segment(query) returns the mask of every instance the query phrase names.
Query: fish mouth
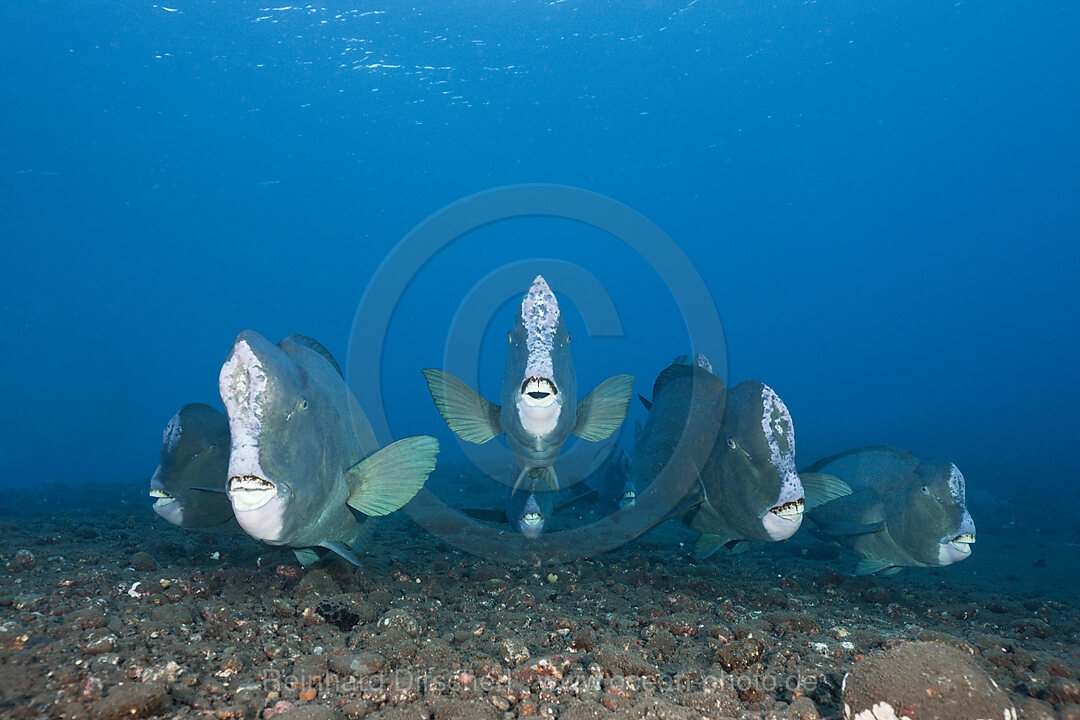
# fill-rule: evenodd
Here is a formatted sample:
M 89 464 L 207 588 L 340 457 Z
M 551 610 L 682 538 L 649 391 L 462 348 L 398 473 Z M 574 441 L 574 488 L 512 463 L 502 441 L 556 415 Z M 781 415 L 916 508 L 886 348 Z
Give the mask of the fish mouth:
M 149 496 L 156 499 L 153 506 L 155 509 L 164 507 L 176 501 L 176 498 L 164 490 L 152 487 L 149 492 Z
M 622 494 L 618 502 L 618 504 L 621 508 L 631 506 L 636 503 L 636 492 L 632 490 L 628 490 Z
M 532 407 L 546 407 L 555 402 L 558 391 L 553 381 L 544 377 L 533 376 L 526 379 L 521 386 L 520 393 L 526 404 Z
M 970 545 L 976 541 L 976 537 L 974 533 L 961 533 L 947 542 L 953 548 L 963 554 L 971 554 L 971 549 Z
M 542 521 L 542 515 L 539 513 L 533 512 L 529 512 L 522 515 L 522 520 L 526 526 L 534 527 Z
M 235 510 L 243 512 L 258 509 L 265 505 L 277 495 L 277 488 L 275 484 L 256 475 L 244 475 L 230 477 L 227 487 L 228 494 Z
M 762 520 L 765 530 L 771 541 L 780 541 L 788 539 L 800 528 L 803 519 L 804 499 L 799 497 L 798 499 L 777 504 L 764 513 Z
M 788 521 L 793 521 L 800 520 L 804 511 L 804 497 L 799 499 L 782 503 L 771 508 L 769 512 L 778 517 Z

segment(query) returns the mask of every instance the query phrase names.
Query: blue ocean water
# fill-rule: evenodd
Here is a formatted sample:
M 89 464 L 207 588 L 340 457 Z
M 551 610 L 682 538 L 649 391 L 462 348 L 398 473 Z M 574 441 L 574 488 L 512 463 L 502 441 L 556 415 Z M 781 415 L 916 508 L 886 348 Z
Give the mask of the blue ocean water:
M 383 394 L 393 435 L 433 433 L 452 460 L 461 450 L 431 404 L 420 368 L 442 366 L 449 329 L 462 302 L 488 274 L 524 260 L 571 262 L 596 277 L 618 310 L 624 334 L 591 338 L 580 311 L 568 310 L 580 385 L 585 390 L 615 372 L 631 372 L 645 395 L 658 371 L 691 345 L 671 284 L 620 239 L 558 217 L 509 220 L 472 231 L 430 259 L 407 285 L 385 337 L 352 337 L 354 313 L 380 263 L 412 228 L 442 208 L 477 192 L 524 183 L 567 184 L 614 199 L 652 221 L 679 245 L 705 280 L 723 321 L 730 379 L 759 379 L 779 391 L 794 415 L 800 464 L 861 444 L 890 444 L 958 464 L 972 489 L 1044 507 L 1073 493 L 1080 382 L 1076 379 L 1079 163 L 1076 5 L 1059 2 L 876 3 L 660 1 L 268 5 L 248 0 L 90 3 L 50 0 L 3 9 L 1 146 L 0 482 L 12 486 L 99 481 L 144 483 L 156 464 L 162 428 L 178 407 L 194 400 L 218 405 L 216 375 L 238 331 L 251 327 L 274 341 L 294 331 L 316 337 L 340 358 L 379 352 L 385 361 L 378 389 L 365 377 L 348 377 L 352 387 Z M 515 298 L 507 294 L 485 319 L 484 342 L 475 349 L 482 393 L 493 398 Z M 1076 534 L 1048 514 L 1046 532 Z M 570 309 L 576 288 L 555 287 Z

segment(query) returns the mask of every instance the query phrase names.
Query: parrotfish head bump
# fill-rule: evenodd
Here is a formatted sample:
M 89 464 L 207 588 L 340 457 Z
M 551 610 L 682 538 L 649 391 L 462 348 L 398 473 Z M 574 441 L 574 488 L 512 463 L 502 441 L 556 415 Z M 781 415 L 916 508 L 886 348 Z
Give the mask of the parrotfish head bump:
M 254 538 L 272 542 L 281 536 L 287 488 L 267 476 L 262 467 L 261 456 L 263 436 L 263 423 L 273 392 L 263 360 L 263 345 L 273 347 L 257 333 L 246 331 L 237 340 L 219 376 L 219 390 L 229 418 L 231 437 L 229 476 L 226 488 L 236 519 L 244 530 Z
M 761 428 L 770 452 L 769 462 L 775 469 L 781 479 L 780 492 L 775 504 L 763 518 L 766 530 L 772 539 L 778 541 L 791 537 L 801 525 L 804 506 L 804 491 L 796 470 L 795 457 L 795 437 L 792 419 L 786 406 L 776 393 L 766 385 L 762 385 L 762 405 Z
M 539 436 L 549 433 L 557 424 L 561 410 L 559 390 L 554 378 L 553 358 L 557 331 L 560 327 L 561 315 L 556 297 L 542 276 L 538 275 L 522 301 L 520 312 L 520 321 L 524 331 L 527 357 L 517 405 L 522 426 L 532 434 Z

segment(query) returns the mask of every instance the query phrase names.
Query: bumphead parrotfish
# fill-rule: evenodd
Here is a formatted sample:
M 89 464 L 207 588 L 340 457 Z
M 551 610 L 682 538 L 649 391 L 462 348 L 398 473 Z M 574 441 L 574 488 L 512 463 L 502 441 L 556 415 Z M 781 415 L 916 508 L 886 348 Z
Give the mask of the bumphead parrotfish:
M 504 525 L 530 539 L 535 539 L 543 533 L 546 525 L 555 511 L 553 507 L 553 493 L 546 490 L 534 490 L 522 487 L 516 489 L 507 487 L 504 506 L 502 510 L 466 509 L 463 512 L 473 518 L 497 524 Z
M 633 379 L 630 375 L 616 375 L 604 381 L 579 402 L 577 398 L 576 375 L 569 345 L 570 338 L 555 296 L 542 276 L 537 276 L 522 301 L 514 328 L 508 335 L 509 344 L 502 381 L 501 406 L 489 402 L 457 378 L 441 369 L 427 369 L 423 371 L 435 405 L 452 430 L 465 441 L 482 444 L 502 434 L 521 471 L 513 487 L 535 489 L 533 479 L 540 478 L 551 491 L 558 491 L 559 483 L 552 467 L 570 433 L 587 440 L 598 441 L 607 438 L 623 421 L 631 395 Z
M 205 529 L 235 527 L 232 507 L 225 495 L 225 487 L 228 476 L 230 438 L 228 420 L 224 413 L 203 403 L 193 403 L 184 406 L 174 415 L 164 430 L 159 463 L 150 481 L 150 496 L 156 499 L 153 508 L 156 514 L 175 525 L 190 529 Z
M 228 415 L 231 438 L 227 491 L 237 522 L 250 535 L 269 544 L 291 546 L 304 565 L 320 557 L 317 548 L 327 548 L 358 565 L 355 549 L 361 544 L 371 517 L 387 514 L 405 505 L 418 491 L 435 465 L 438 442 L 429 436 L 409 437 L 370 453 L 373 439 L 365 441 L 360 412 L 331 354 L 312 338 L 291 334 L 276 346 L 254 331 L 247 330 L 239 334 L 219 376 L 219 391 Z
M 904 567 L 944 566 L 967 558 L 975 541 L 975 525 L 966 507 L 965 480 L 958 468 L 950 462 L 922 462 L 910 452 L 890 447 L 866 447 L 835 455 L 813 464 L 806 470 L 836 476 L 850 486 L 852 494 L 822 503 L 807 513 L 808 520 L 821 534 L 852 550 L 862 557 L 856 564 L 856 574 L 893 575 Z M 807 487 L 807 500 L 814 499 L 815 490 Z
M 677 468 L 678 472 L 696 476 L 687 498 L 690 507 L 682 516 L 684 523 L 701 534 L 694 549 L 699 557 L 706 557 L 724 546 L 740 550 L 744 541 L 777 541 L 789 538 L 801 525 L 804 506 L 803 485 L 795 465 L 795 436 L 790 413 L 775 391 L 760 382 L 745 381 L 730 389 L 711 370 L 708 360 L 699 355 L 694 365 L 681 357 L 657 376 L 651 402 L 642 399 L 650 411 L 644 431 L 637 442 L 632 465 L 636 476 L 650 484 L 668 463 L 683 433 L 695 457 L 705 458 L 700 470 L 696 467 Z M 830 495 L 843 492 L 843 487 L 824 477 Z

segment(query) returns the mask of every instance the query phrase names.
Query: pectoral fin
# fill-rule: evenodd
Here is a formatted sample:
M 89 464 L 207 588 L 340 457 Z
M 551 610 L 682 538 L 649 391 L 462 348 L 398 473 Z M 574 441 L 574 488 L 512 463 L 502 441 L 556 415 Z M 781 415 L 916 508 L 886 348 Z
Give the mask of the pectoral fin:
M 903 568 L 887 561 L 871 556 L 861 558 L 856 564 L 854 574 L 858 576 L 872 574 L 878 574 L 884 576 L 889 576 L 894 575 Z
M 852 493 L 852 489 L 844 482 L 835 476 L 816 473 L 800 473 L 799 478 L 803 486 L 805 499 L 805 511 L 809 511 L 837 498 L 848 496 Z
M 347 502 L 350 507 L 370 516 L 382 516 L 399 509 L 415 496 L 435 466 L 438 449 L 438 442 L 430 436 L 416 436 L 397 441 L 381 449 L 346 471 L 345 478 L 351 490 Z
M 335 541 L 326 541 L 320 545 L 334 552 L 351 563 L 357 566 L 361 566 L 361 561 L 354 551 L 343 542 Z
M 731 538 L 722 535 L 707 533 L 702 533 L 696 541 L 694 551 L 696 560 L 703 560 L 710 556 L 731 541 Z
M 600 384 L 578 403 L 576 424 L 571 432 L 575 435 L 589 441 L 598 441 L 609 437 L 619 426 L 625 418 L 629 402 L 632 396 L 633 377 L 629 375 L 615 375 Z
M 543 468 L 537 468 L 533 466 L 525 466 L 520 472 L 512 488 L 514 492 L 523 487 L 526 481 L 535 470 L 540 470 L 542 478 L 546 486 L 553 492 L 559 491 L 559 482 L 554 468 L 550 466 Z M 535 482 L 527 488 L 531 491 L 535 490 Z
M 321 557 L 319 551 L 314 548 L 294 548 L 293 552 L 300 564 L 306 567 L 318 561 Z
M 440 369 L 429 369 L 423 370 L 432 397 L 438 410 L 451 429 L 460 437 L 469 442 L 480 444 L 490 441 L 502 432 L 499 422 L 500 408 L 482 397 L 466 384 L 454 376 Z

